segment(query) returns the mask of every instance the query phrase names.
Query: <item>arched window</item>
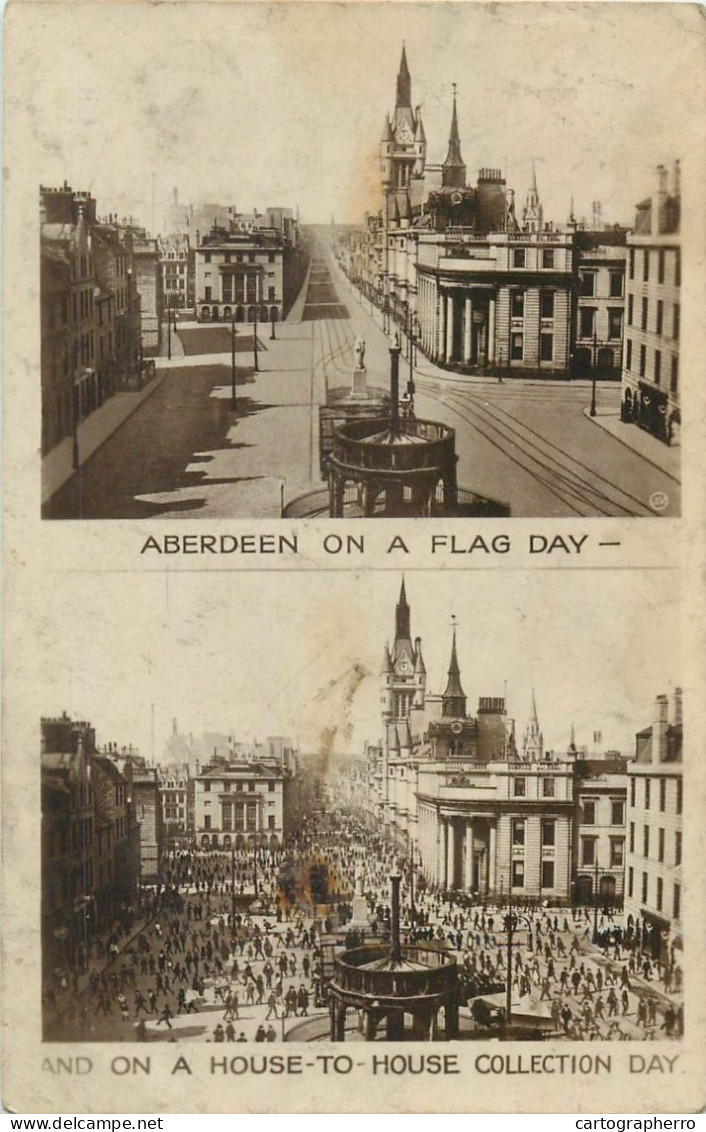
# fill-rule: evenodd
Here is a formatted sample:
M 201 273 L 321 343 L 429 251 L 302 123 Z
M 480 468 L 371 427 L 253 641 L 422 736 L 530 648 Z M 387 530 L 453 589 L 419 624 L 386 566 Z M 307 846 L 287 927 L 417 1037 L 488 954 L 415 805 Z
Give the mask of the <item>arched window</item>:
M 242 322 L 244 319 L 244 309 L 242 305 L 238 305 L 236 308 L 235 317 L 236 322 Z
M 201 310 L 201 315 L 202 321 L 210 321 L 210 307 L 204 306 Z
M 223 316 L 224 320 L 230 320 L 232 315 L 232 310 L 230 306 L 225 306 L 223 310 Z
M 218 307 L 213 306 L 212 311 L 212 320 L 214 321 L 218 321 L 219 316 L 219 312 Z

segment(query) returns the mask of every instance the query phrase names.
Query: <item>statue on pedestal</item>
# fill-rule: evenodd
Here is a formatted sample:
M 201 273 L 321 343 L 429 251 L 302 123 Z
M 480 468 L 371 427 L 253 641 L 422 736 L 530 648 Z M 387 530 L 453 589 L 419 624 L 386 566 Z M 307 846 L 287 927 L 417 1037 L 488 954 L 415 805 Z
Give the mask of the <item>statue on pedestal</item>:
M 361 336 L 357 336 L 354 342 L 355 368 L 360 369 L 364 368 L 365 345 L 365 341 Z

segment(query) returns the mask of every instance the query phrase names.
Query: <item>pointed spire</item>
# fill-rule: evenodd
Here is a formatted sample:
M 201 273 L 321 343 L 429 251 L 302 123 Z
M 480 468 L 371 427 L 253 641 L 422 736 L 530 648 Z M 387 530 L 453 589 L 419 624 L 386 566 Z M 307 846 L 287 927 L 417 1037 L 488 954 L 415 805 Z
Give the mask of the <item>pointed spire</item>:
M 382 140 L 383 143 L 392 143 L 394 139 L 390 122 L 389 113 L 386 113 L 383 131 Z
M 533 687 L 531 695 L 531 721 L 534 723 L 538 723 L 538 718 L 535 691 Z
M 576 753 L 577 751 L 576 743 L 575 738 L 575 726 L 573 722 L 571 724 L 569 751 L 571 753 Z
M 407 600 L 404 576 L 401 583 L 400 593 L 396 609 L 396 620 L 395 637 L 396 641 L 405 640 L 411 640 L 410 621 L 410 608 Z
M 402 107 L 411 108 L 411 80 L 407 62 L 405 46 L 403 42 L 402 55 L 397 79 L 396 109 Z
M 415 142 L 426 143 L 426 137 L 421 116 L 421 106 L 417 106 L 415 109 L 415 133 L 414 138 Z
M 386 643 L 384 650 L 383 661 L 381 669 L 381 675 L 385 675 L 392 672 L 392 666 L 390 652 L 388 643 Z
M 415 673 L 424 675 L 426 674 L 426 670 L 422 654 L 422 643 L 421 638 L 417 637 L 415 641 L 415 660 L 414 669 Z
M 532 165 L 531 189 L 534 193 L 538 193 L 537 192 L 536 164 L 533 160 Z
M 465 715 L 466 697 L 461 684 L 460 671 L 457 655 L 456 638 L 456 621 L 453 617 L 453 631 L 452 648 L 448 674 L 447 686 L 442 698 L 442 715 L 456 717 Z
M 459 188 L 465 187 L 466 181 L 466 167 L 461 154 L 457 112 L 457 103 L 456 84 L 453 83 L 453 108 L 447 155 L 442 168 L 442 183 L 444 187 Z

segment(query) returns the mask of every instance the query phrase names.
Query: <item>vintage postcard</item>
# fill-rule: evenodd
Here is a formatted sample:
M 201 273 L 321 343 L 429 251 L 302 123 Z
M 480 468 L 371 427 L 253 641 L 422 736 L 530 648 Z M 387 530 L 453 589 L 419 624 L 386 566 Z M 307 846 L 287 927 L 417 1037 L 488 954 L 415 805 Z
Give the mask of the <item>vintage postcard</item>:
M 706 24 L 697 5 L 633 3 L 190 2 L 15 0 L 5 14 L 5 488 L 3 1081 L 5 1106 L 16 1113 L 575 1112 L 694 1114 L 704 1107 L 704 811 L 706 780 L 696 746 L 703 718 L 704 110 Z

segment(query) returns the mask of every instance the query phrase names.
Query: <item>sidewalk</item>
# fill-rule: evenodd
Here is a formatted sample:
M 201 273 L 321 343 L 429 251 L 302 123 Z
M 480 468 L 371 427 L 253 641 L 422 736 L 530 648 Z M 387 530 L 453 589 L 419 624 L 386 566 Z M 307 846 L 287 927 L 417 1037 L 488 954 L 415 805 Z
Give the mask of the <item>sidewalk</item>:
M 448 383 L 460 384 L 464 386 L 489 386 L 496 387 L 500 384 L 506 389 L 526 388 L 547 389 L 554 388 L 583 389 L 590 390 L 593 382 L 588 379 L 566 379 L 529 377 L 519 378 L 509 376 L 503 372 L 489 370 L 483 373 L 460 373 L 440 367 L 426 357 L 417 346 L 414 372 L 422 378 Z M 383 313 L 373 303 L 371 315 L 369 302 L 346 277 L 336 259 L 331 254 L 329 262 L 337 283 L 356 303 L 362 315 L 383 334 Z M 597 389 L 616 389 L 616 381 L 596 381 Z M 392 328 L 398 331 L 402 344 L 406 349 L 406 335 L 393 321 Z
M 619 415 L 609 410 L 598 410 L 596 417 L 591 417 L 589 409 L 584 409 L 584 415 L 591 421 L 609 433 L 617 440 L 680 484 L 681 462 L 680 448 L 669 446 L 638 427 L 621 421 Z
M 162 358 L 156 358 L 157 375 L 138 392 L 126 392 L 116 393 L 79 425 L 78 433 L 79 443 L 79 469 L 120 427 L 147 399 L 160 385 L 170 365 L 184 365 L 183 359 L 173 359 L 171 363 Z M 77 472 L 73 465 L 73 436 L 67 436 L 42 459 L 41 501 L 44 503 Z

